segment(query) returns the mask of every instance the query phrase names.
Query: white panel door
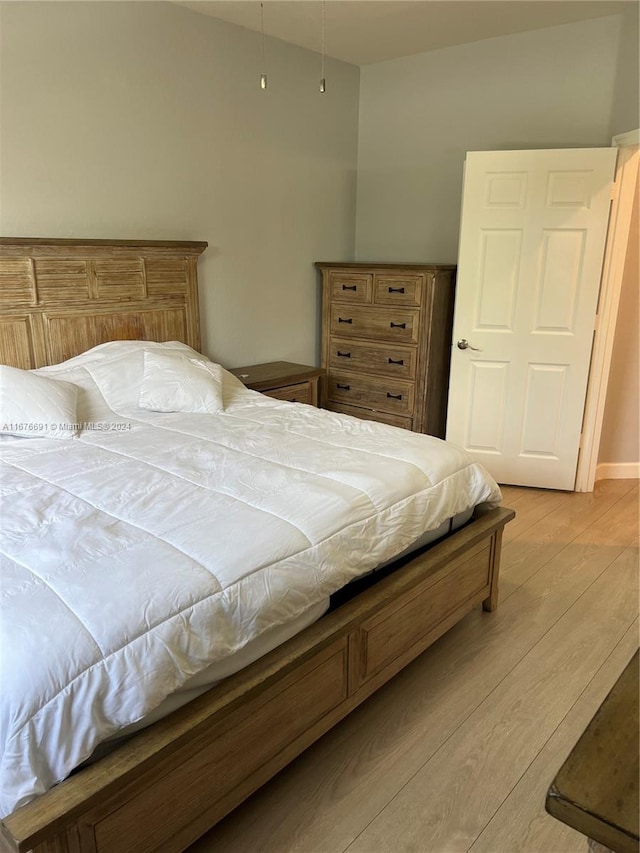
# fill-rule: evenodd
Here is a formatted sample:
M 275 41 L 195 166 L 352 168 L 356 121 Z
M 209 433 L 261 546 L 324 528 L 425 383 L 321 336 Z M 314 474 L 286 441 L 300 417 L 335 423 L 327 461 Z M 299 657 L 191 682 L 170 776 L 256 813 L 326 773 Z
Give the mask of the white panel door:
M 466 158 L 446 439 L 464 447 L 502 483 L 572 490 L 574 486 L 616 155 L 615 148 L 468 153 Z

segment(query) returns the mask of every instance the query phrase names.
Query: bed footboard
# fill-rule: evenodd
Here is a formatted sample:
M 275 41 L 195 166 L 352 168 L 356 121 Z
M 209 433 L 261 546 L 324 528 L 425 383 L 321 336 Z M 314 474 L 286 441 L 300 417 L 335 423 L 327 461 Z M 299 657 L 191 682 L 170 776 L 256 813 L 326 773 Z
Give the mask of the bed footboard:
M 398 570 L 334 611 L 279 648 L 162 721 L 146 729 L 106 757 L 79 772 L 31 804 L 16 811 L 2 822 L 1 850 L 41 853 L 141 853 L 145 851 L 182 851 L 417 656 L 473 608 L 481 604 L 486 611 L 496 608 L 502 530 L 515 512 L 500 507 L 482 515 L 446 539 L 407 560 Z

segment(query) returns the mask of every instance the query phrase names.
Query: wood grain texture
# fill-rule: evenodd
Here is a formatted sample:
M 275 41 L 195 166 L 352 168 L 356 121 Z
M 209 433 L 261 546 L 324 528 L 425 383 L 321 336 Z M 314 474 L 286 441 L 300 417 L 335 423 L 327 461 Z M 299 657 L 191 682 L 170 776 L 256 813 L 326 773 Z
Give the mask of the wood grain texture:
M 274 399 L 291 402 L 304 403 L 310 405 L 317 406 L 318 397 L 317 388 L 317 380 L 314 380 L 267 390 L 262 393 Z
M 365 272 L 360 274 L 346 271 L 332 271 L 329 276 L 329 285 L 333 298 L 341 300 L 350 303 L 370 303 L 372 300 L 373 286 L 373 274 Z
M 210 726 L 198 737 L 198 750 L 172 771 L 150 781 L 139 795 L 104 817 L 96 826 L 97 849 L 111 853 L 134 853 L 143 849 L 155 850 L 162 846 L 179 825 L 185 830 L 206 812 L 211 824 L 227 810 L 217 802 L 216 791 L 224 795 L 246 783 L 247 769 L 246 755 L 251 753 L 256 770 L 275 759 L 291 744 L 323 719 L 347 698 L 346 638 L 328 647 L 278 689 L 256 695 L 248 700 L 236 714 L 222 718 L 219 723 Z M 206 784 L 207 775 L 213 771 L 216 775 L 215 786 Z
M 495 853 L 502 850 L 512 853 L 539 853 L 542 849 L 559 853 L 586 853 L 586 842 L 583 835 L 550 817 L 541 807 L 560 762 L 570 752 L 580 731 L 584 730 L 595 713 L 603 697 L 612 687 L 623 668 L 638 646 L 638 622 L 636 619 L 586 686 L 582 694 L 505 800 L 470 849 L 474 853 Z
M 364 704 L 193 847 L 193 853 L 336 853 L 356 849 L 374 853 L 388 849 L 404 853 L 439 853 L 462 848 L 484 853 L 586 853 L 586 840 L 544 812 L 545 793 L 555 773 L 638 644 L 637 601 L 638 481 L 601 481 L 587 507 L 581 495 L 505 486 L 503 498 L 531 519 L 514 539 L 508 535 L 519 516 L 505 528 L 501 572 L 507 578 L 512 569 L 510 551 L 519 564 L 521 547 L 531 549 L 536 565 L 532 574 L 500 597 L 500 606 L 487 623 L 479 611 L 473 611 Z M 543 523 L 535 522 L 543 507 L 554 515 Z M 546 536 L 546 524 L 557 519 L 551 539 Z M 531 700 L 540 688 L 541 701 L 528 707 Z
M 340 264 L 320 262 L 315 264 L 322 274 L 323 307 L 322 316 L 322 364 L 327 370 L 324 404 L 329 409 L 444 437 L 453 316 L 455 267 L 441 265 L 383 264 Z M 382 385 L 395 379 L 404 384 L 382 389 Z M 399 394 L 403 397 L 400 405 L 392 403 Z
M 329 367 L 335 370 L 349 370 L 363 372 L 369 375 L 379 375 L 385 378 L 394 378 L 414 380 L 416 378 L 418 354 L 417 349 L 406 346 L 398 346 L 387 344 L 364 343 L 338 337 L 332 337 L 329 343 Z
M 405 429 L 412 430 L 413 420 L 411 417 L 406 417 L 388 412 L 370 410 L 352 405 L 333 402 L 327 406 L 332 411 L 375 422 L 383 423 Z
M 329 399 L 334 402 L 344 405 L 371 407 L 376 411 L 410 417 L 414 410 L 415 388 L 414 383 L 396 379 L 375 377 L 353 372 L 332 370 L 327 383 Z
M 633 489 L 628 480 L 607 480 L 599 482 L 594 493 L 575 493 L 569 502 L 565 498 L 558 503 L 547 504 L 544 514 L 537 523 L 531 520 L 528 526 L 521 527 L 521 533 L 512 539 L 510 528 L 505 528 L 505 541 L 504 548 L 508 556 L 501 575 L 501 601 L 505 600 L 511 593 L 562 552 L 568 542 L 574 541 L 592 526 L 597 525 L 593 533 L 594 538 L 603 537 L 613 546 L 621 535 L 625 544 L 626 522 L 632 523 L 632 502 L 626 511 L 621 509 L 616 521 L 610 521 L 603 530 L 600 520 L 605 511 L 617 505 Z M 527 509 L 521 506 L 522 517 L 527 518 Z M 513 525 L 522 520 L 519 512 Z M 508 500 L 513 496 L 508 492 L 503 499 Z
M 25 369 L 58 363 L 101 343 L 113 340 L 180 340 L 200 350 L 200 331 L 197 286 L 197 257 L 206 247 L 207 243 L 154 241 L 49 240 L 26 238 L 0 238 L 0 362 Z
M 398 851 L 397 836 L 402 832 L 406 849 L 418 849 L 427 842 L 430 848 L 466 851 L 518 781 L 580 695 L 590 674 L 602 665 L 613 645 L 617 644 L 637 614 L 636 568 L 632 571 L 610 571 L 597 580 L 573 606 L 562 628 L 554 626 L 436 753 L 414 778 L 410 788 L 403 790 L 348 849 L 352 851 Z
M 639 681 L 638 652 L 637 650 L 553 780 L 547 795 L 546 804 L 548 812 L 587 836 L 619 853 L 637 853 L 640 840 L 640 824 L 638 780 L 640 775 L 639 756 L 639 732 L 640 720 L 638 694 Z
M 422 277 L 417 274 L 394 274 L 387 276 L 383 273 L 379 273 L 375 276 L 374 295 L 374 302 L 379 305 L 388 305 L 392 306 L 403 305 L 413 307 L 419 307 L 425 295 L 422 285 Z
M 366 307 L 337 304 L 332 306 L 330 331 L 332 335 L 348 335 L 356 339 L 360 338 L 376 341 L 387 341 L 393 344 L 401 343 L 412 344 L 417 344 L 419 335 L 420 323 L 420 316 L 418 310 L 393 307 L 389 308 L 385 306 L 382 310 L 376 307 Z
M 236 376 L 249 388 L 263 393 L 276 399 L 309 404 L 318 407 L 320 391 L 319 386 L 320 380 L 324 373 L 324 369 L 282 361 L 278 361 L 235 368 L 230 371 Z

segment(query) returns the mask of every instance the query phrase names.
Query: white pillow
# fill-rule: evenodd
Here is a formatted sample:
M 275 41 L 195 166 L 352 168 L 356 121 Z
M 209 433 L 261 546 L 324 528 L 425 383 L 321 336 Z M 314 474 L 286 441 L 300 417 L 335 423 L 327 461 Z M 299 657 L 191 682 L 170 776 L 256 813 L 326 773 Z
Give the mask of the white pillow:
M 207 413 L 214 414 L 223 411 L 222 378 L 222 368 L 218 365 L 207 361 L 149 351 L 145 351 L 143 376 L 140 388 L 139 407 L 144 409 L 161 412 Z
M 78 427 L 76 414 L 78 391 L 77 386 L 71 383 L 38 375 L 31 371 L 0 365 L 0 433 L 25 437 L 67 439 L 72 438 L 78 433 Z

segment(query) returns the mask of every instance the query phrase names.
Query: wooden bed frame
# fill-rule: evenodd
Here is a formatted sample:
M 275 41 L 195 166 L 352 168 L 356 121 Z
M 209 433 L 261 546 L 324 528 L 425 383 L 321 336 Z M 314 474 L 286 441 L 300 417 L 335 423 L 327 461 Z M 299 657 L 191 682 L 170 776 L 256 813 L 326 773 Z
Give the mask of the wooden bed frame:
M 42 853 L 141 853 L 145 851 L 182 851 L 417 656 L 476 605 L 492 611 L 497 604 L 502 529 L 515 513 L 499 508 L 477 516 L 458 532 L 402 561 L 397 570 L 336 609 L 280 647 L 178 711 L 136 735 L 102 759 L 76 773 L 32 803 L 15 811 L 0 824 L 0 850 Z M 0 362 L 28 369 L 56 363 L 105 341 L 117 339 L 178 340 L 200 349 L 196 263 L 207 244 L 190 242 L 0 239 Z

